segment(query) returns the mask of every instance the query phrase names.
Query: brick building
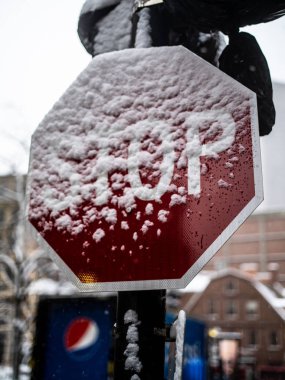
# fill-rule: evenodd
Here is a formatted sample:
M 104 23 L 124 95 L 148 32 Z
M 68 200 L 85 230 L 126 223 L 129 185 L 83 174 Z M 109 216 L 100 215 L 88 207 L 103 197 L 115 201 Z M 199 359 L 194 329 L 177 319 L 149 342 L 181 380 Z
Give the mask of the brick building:
M 216 328 L 220 331 L 240 334 L 241 353 L 245 361 L 250 359 L 256 371 L 262 366 L 277 366 L 284 371 L 285 359 L 285 261 L 285 212 L 254 213 L 239 229 L 206 266 L 182 295 L 179 308 L 184 308 L 189 316 L 205 321 L 209 329 Z M 178 303 L 179 296 L 176 300 L 176 307 Z
M 245 222 L 225 245 L 221 249 L 208 264 L 205 268 L 207 270 L 219 270 L 228 267 L 234 267 L 245 271 L 264 272 L 268 272 L 268 267 L 271 263 L 275 263 L 277 280 L 285 286 L 285 212 L 254 214 Z
M 203 291 L 191 295 L 184 293 L 181 299 L 181 307 L 192 317 L 205 321 L 209 329 L 214 328 L 223 331 L 241 333 L 241 354 L 245 356 L 250 356 L 254 358 L 256 366 L 266 365 L 283 366 L 285 362 L 284 348 L 285 350 L 285 300 L 280 292 L 283 291 L 283 287 L 278 285 L 274 278 L 265 285 L 254 276 L 244 273 L 239 270 L 232 268 L 228 268 L 212 274 Z

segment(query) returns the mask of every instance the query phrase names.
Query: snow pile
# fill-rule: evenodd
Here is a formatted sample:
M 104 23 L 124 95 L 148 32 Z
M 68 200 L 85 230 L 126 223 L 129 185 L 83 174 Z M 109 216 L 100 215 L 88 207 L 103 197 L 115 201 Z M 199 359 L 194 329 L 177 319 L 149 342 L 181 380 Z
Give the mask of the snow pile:
M 141 372 L 142 364 L 140 360 L 138 355 L 139 351 L 139 347 L 138 343 L 139 339 L 138 329 L 137 327 L 140 323 L 138 320 L 138 316 L 136 312 L 130 309 L 125 313 L 124 318 L 124 323 L 129 326 L 127 331 L 126 340 L 128 344 L 124 353 L 126 357 L 125 365 L 125 369 L 136 373 L 131 376 L 131 380 L 138 380 L 141 378 L 136 374 Z
M 99 54 L 111 51 L 126 49 L 130 46 L 131 26 L 131 19 L 133 3 L 129 0 L 122 0 L 116 7 L 116 8 L 109 13 L 101 20 L 97 22 L 96 26 L 98 31 L 94 39 L 94 51 Z
M 10 379 L 12 380 L 12 376 L 13 372 L 11 367 L 4 366 L 0 366 L 0 380 L 10 380 Z
M 97 242 L 101 241 L 102 239 L 105 235 L 104 229 L 103 231 L 101 228 L 98 228 L 94 233 L 92 237 L 93 237 L 93 239 Z
M 74 285 L 68 282 L 63 283 L 59 283 L 51 279 L 38 279 L 40 280 L 33 281 L 26 290 L 28 294 L 47 295 L 67 295 L 74 294 L 77 290 Z

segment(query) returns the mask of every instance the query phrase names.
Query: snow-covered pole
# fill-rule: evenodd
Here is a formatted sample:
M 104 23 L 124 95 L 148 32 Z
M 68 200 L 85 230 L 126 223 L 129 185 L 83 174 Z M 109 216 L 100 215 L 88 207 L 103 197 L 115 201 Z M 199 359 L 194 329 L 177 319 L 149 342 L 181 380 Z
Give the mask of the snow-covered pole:
M 165 290 L 152 290 L 150 291 L 136 291 L 118 292 L 117 316 L 115 334 L 115 367 L 114 380 L 164 380 L 164 363 L 165 327 Z
M 163 0 L 134 0 L 134 11 L 132 19 L 131 47 L 139 48 L 150 47 L 167 46 L 169 45 L 169 41 L 170 19 L 163 2 Z

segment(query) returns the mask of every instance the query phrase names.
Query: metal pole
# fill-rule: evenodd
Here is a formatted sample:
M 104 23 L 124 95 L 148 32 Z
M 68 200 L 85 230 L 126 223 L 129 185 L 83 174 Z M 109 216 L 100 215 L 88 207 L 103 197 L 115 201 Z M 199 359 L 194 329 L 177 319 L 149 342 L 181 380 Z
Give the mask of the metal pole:
M 114 380 L 164 380 L 164 374 L 165 316 L 165 302 L 166 290 L 156 290 L 152 291 L 148 291 L 118 292 L 116 332 L 115 337 L 115 367 Z

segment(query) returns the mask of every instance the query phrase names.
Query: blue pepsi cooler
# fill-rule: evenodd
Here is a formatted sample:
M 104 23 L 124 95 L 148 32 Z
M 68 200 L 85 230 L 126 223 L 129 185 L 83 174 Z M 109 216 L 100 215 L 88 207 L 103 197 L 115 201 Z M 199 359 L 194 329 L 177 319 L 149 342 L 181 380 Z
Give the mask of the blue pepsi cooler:
M 112 328 L 114 321 L 114 311 L 115 299 L 98 300 L 92 297 L 84 297 L 82 298 L 49 298 L 40 301 L 38 310 L 36 342 L 34 352 L 34 367 L 32 379 L 51 380 L 51 379 L 62 380 L 76 380 L 80 379 L 91 380 L 100 380 L 108 378 L 108 369 L 112 368 Z

